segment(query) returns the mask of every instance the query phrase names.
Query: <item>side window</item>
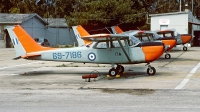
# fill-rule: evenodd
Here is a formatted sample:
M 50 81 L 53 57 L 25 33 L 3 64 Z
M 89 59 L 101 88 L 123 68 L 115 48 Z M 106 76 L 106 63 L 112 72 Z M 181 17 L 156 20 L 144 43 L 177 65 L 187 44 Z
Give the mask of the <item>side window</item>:
M 107 47 L 107 43 L 105 42 L 98 42 L 96 46 L 96 48 L 102 49 L 106 49 Z

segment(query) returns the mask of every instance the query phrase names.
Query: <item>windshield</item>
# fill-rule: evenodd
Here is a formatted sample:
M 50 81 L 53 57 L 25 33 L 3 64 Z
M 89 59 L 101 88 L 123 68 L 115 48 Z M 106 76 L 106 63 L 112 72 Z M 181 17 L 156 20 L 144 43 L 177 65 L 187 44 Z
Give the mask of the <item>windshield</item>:
M 138 44 L 142 42 L 139 40 L 139 39 L 132 35 L 128 36 L 131 38 L 129 38 L 130 42 L 129 45 L 132 46 L 138 45 Z
M 180 34 L 176 31 L 174 31 L 174 36 L 179 36 Z

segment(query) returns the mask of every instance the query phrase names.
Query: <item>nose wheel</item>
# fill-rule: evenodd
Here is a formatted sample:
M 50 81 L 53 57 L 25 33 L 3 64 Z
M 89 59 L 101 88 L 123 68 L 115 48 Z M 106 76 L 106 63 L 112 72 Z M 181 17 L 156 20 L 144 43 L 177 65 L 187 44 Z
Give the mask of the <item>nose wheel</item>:
M 150 76 L 154 75 L 156 73 L 156 69 L 150 65 L 148 64 L 147 63 L 148 67 L 147 70 L 147 74 Z
M 183 51 L 187 51 L 187 47 L 185 45 L 183 48 Z
M 165 54 L 165 59 L 170 59 L 171 57 L 172 56 L 168 53 Z

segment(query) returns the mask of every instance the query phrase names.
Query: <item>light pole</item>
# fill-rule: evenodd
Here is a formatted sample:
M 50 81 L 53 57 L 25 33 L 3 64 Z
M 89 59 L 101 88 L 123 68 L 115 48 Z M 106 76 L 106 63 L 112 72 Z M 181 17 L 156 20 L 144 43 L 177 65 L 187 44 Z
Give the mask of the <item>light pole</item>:
M 180 9 L 180 13 L 181 11 L 181 0 L 179 1 L 180 5 L 179 7 Z

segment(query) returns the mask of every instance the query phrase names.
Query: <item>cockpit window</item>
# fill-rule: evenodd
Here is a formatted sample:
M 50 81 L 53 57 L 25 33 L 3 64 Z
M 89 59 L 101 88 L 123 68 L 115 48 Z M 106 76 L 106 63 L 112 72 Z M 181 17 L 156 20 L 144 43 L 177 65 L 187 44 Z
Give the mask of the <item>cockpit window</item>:
M 95 44 L 95 48 L 100 49 L 113 48 L 121 47 L 118 41 L 116 40 L 112 41 L 106 40 L 108 41 L 98 41 L 96 45 Z M 125 45 L 125 39 L 122 39 L 120 40 L 123 46 L 125 47 L 126 43 Z
M 129 45 L 132 46 L 134 46 L 140 43 L 141 41 L 137 38 L 131 35 L 130 37 L 130 41 Z
M 174 36 L 179 36 L 180 34 L 176 31 L 174 31 Z

